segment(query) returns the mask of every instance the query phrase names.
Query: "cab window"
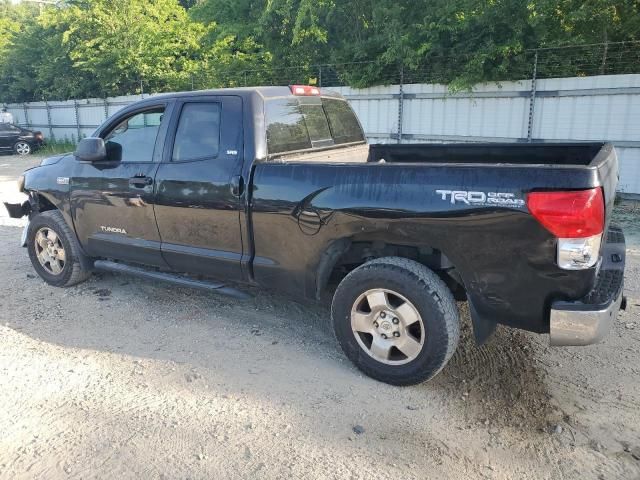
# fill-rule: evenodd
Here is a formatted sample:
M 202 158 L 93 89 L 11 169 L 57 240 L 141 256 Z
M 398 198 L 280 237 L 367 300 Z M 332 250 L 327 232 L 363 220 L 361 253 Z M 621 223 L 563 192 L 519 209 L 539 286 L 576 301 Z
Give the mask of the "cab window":
M 186 103 L 182 109 L 175 137 L 172 156 L 172 162 L 178 162 L 211 159 L 218 157 L 220 142 L 220 129 L 221 107 L 220 103 Z
M 117 125 L 104 137 L 108 160 L 112 161 L 131 162 L 152 162 L 157 137 L 160 125 L 162 121 L 164 112 L 164 107 L 158 107 L 146 111 L 137 113 L 123 120 Z

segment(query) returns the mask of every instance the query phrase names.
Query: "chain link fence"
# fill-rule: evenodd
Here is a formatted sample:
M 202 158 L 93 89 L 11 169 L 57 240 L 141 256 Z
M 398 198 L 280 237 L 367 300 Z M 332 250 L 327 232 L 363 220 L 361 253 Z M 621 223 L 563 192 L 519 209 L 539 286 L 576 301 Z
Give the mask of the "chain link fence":
M 527 138 L 531 141 L 535 110 L 536 85 L 539 80 L 566 77 L 584 77 L 640 73 L 640 41 L 632 42 L 615 42 L 573 46 L 542 48 L 491 56 L 470 54 L 431 56 L 423 64 L 390 66 L 374 61 L 299 66 L 278 68 L 270 66 L 258 69 L 238 70 L 211 70 L 192 75 L 180 88 L 169 88 L 163 84 L 142 79 L 136 82 L 134 90 L 120 92 L 121 97 L 99 99 L 65 100 L 42 99 L 42 101 L 8 105 L 18 116 L 20 125 L 46 129 L 52 139 L 58 137 L 56 130 L 65 130 L 65 136 L 74 140 L 86 134 L 86 130 L 97 127 L 103 120 L 122 106 L 147 95 L 172 91 L 201 90 L 219 88 L 299 84 L 309 84 L 325 88 L 346 87 L 358 88 L 395 85 L 399 87 L 398 125 L 397 138 L 402 141 L 403 102 L 406 86 L 418 84 L 432 84 L 447 85 L 449 94 L 474 91 L 477 87 L 475 79 L 482 78 L 487 84 L 514 81 L 530 81 L 530 101 Z M 81 111 L 101 103 L 103 115 L 82 115 Z M 67 113 L 60 115 L 59 109 L 67 109 Z
M 401 64 L 389 65 L 376 60 L 334 64 L 306 65 L 279 68 L 271 66 L 257 69 L 237 70 L 210 70 L 191 75 L 178 89 L 182 90 L 300 84 L 309 84 L 321 87 L 351 86 L 360 88 L 380 85 L 430 83 L 451 85 L 456 89 L 463 90 L 470 87 L 480 79 L 491 82 L 565 77 L 582 77 L 602 75 L 640 73 L 640 41 L 634 42 L 614 42 L 573 46 L 532 49 L 520 52 L 491 55 L 458 54 L 454 55 L 431 55 L 423 62 L 416 64 Z M 144 93 L 157 93 L 166 91 L 166 86 L 158 82 L 141 79 L 136 92 L 121 92 L 121 94 Z

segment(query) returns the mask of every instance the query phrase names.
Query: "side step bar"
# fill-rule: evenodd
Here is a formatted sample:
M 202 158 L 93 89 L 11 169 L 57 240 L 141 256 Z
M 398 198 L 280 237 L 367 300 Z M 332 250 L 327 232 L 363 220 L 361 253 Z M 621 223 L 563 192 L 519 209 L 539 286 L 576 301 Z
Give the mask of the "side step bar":
M 177 274 L 162 272 L 105 260 L 96 260 L 94 263 L 94 269 L 126 274 L 141 278 L 166 282 L 181 286 L 210 291 L 241 299 L 250 299 L 251 295 L 229 286 L 219 283 L 194 279 Z

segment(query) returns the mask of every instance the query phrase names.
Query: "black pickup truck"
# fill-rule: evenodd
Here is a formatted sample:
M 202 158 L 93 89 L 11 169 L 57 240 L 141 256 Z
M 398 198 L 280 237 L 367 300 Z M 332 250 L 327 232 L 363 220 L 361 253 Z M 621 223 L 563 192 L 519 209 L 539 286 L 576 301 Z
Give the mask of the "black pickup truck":
M 28 202 L 6 206 L 13 217 L 30 217 L 22 239 L 36 271 L 49 285 L 70 286 L 87 278 L 96 269 L 127 273 L 243 297 L 239 284 L 257 285 L 303 299 L 332 299 L 333 330 L 346 355 L 366 374 L 393 385 L 421 383 L 441 370 L 457 347 L 460 318 L 455 300 L 468 300 L 476 339 L 485 342 L 498 323 L 538 333 L 549 333 L 552 345 L 586 345 L 603 339 L 622 306 L 625 247 L 623 232 L 610 224 L 618 176 L 616 152 L 610 144 L 439 144 L 369 145 L 349 104 L 340 95 L 306 86 L 215 90 L 154 96 L 122 109 L 78 145 L 75 153 L 48 158 L 19 178 L 20 189 L 28 195 Z

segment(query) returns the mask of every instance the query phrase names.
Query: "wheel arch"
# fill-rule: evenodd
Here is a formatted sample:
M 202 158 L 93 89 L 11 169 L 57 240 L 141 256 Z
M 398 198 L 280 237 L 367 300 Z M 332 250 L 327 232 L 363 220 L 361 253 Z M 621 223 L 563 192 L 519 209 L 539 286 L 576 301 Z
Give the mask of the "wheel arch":
M 36 215 L 32 217 L 28 227 L 28 242 L 27 246 L 30 259 L 38 274 L 49 284 L 60 287 L 74 285 L 85 280 L 91 275 L 92 263 L 80 249 L 74 231 L 67 223 L 61 210 L 54 208 L 41 211 Z M 56 260 L 61 247 L 64 252 L 64 265 L 59 272 L 48 270 L 43 262 L 39 257 L 38 244 L 42 245 L 37 239 L 37 233 L 44 228 L 54 232 L 61 243 L 56 250 L 54 246 L 53 256 Z M 51 251 L 45 261 L 52 265 Z
M 464 276 L 458 267 L 457 258 L 452 252 L 433 246 L 430 241 L 417 245 L 406 242 L 396 238 L 378 235 L 371 238 L 365 236 L 355 235 L 338 239 L 330 243 L 320 256 L 315 278 L 316 284 L 315 296 L 318 301 L 322 298 L 322 294 L 326 291 L 332 277 L 339 274 L 338 270 L 346 266 L 347 273 L 370 260 L 387 257 L 399 257 L 414 260 L 432 270 L 442 279 L 458 301 L 468 301 L 474 334 L 477 344 L 483 344 L 492 335 L 496 327 L 496 322 L 480 314 L 476 305 L 465 283 Z
M 457 272 L 455 264 L 445 252 L 426 243 L 418 245 L 392 238 L 360 236 L 356 235 L 333 240 L 321 253 L 316 270 L 316 299 L 320 299 L 322 293 L 327 287 L 332 274 L 336 273 L 338 268 L 345 267 L 350 271 L 370 260 L 385 257 L 396 257 L 407 258 L 418 262 L 437 272 L 448 272 L 452 282 L 464 289 L 464 283 Z
M 73 235 L 77 236 L 74 223 L 70 212 L 68 199 L 58 194 L 44 190 L 32 190 L 26 189 L 25 192 L 29 197 L 29 202 L 30 208 L 29 219 L 36 215 L 48 211 L 55 210 L 59 211 L 70 230 Z M 93 264 L 78 240 L 79 259 L 84 269 L 91 269 Z
M 55 200 L 50 196 L 38 191 L 28 191 L 29 198 L 29 202 L 31 206 L 31 211 L 37 214 L 45 211 L 54 210 L 60 210 L 56 204 Z

